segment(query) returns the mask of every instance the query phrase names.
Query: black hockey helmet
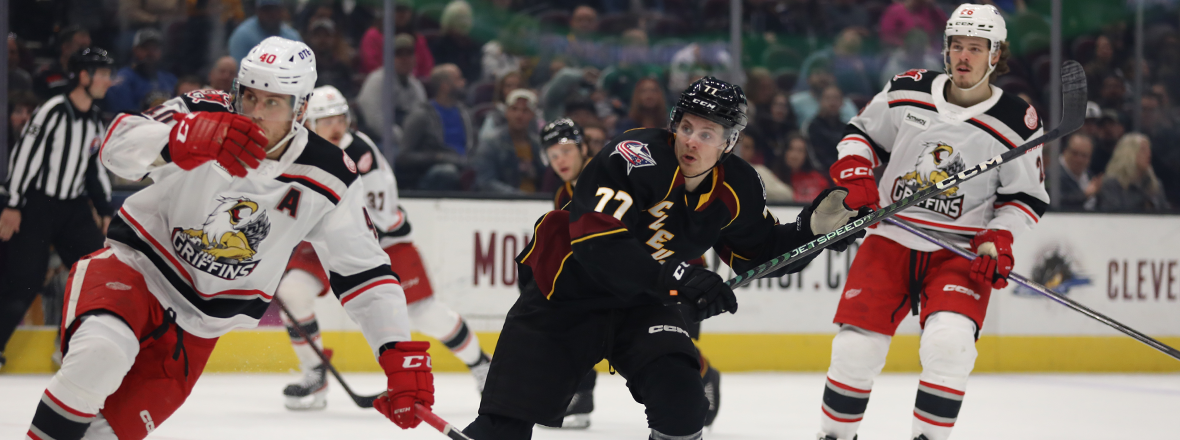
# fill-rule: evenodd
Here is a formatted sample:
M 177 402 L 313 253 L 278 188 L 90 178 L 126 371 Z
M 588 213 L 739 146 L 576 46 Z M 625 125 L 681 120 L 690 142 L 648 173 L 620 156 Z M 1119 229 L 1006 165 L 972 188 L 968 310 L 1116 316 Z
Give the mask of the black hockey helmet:
M 93 76 L 95 69 L 104 67 L 111 68 L 114 63 L 114 59 L 103 49 L 96 47 L 87 47 L 79 50 L 69 57 L 67 67 L 71 84 L 76 84 L 79 77 L 79 73 L 85 70 Z
M 581 128 L 569 118 L 561 118 L 551 122 L 543 127 L 541 133 L 541 142 L 542 148 L 546 148 L 555 144 L 563 142 L 575 142 L 580 148 L 583 143 L 583 134 Z
M 691 113 L 719 124 L 730 132 L 730 143 L 735 142 L 739 132 L 745 128 L 748 122 L 746 96 L 740 87 L 717 79 L 711 76 L 702 78 L 696 81 L 683 91 L 677 103 L 670 112 L 671 128 L 674 133 L 685 112 Z

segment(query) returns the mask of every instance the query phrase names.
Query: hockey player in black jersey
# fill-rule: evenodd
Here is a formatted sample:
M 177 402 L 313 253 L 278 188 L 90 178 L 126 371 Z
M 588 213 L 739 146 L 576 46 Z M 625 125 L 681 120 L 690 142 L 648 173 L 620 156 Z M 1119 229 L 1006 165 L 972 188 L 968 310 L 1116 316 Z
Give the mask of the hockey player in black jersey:
M 626 380 L 635 400 L 644 404 L 653 439 L 700 439 L 707 409 L 697 352 L 685 330 L 686 320 L 673 304 L 690 304 L 696 321 L 738 309 L 735 294 L 716 273 L 684 263 L 712 247 L 737 271 L 744 271 L 840 227 L 858 214 L 842 205 L 846 190 L 836 188 L 821 195 L 794 223 L 781 225 L 765 207 L 765 195 L 755 170 L 739 158 L 728 158 L 747 120 L 745 96 L 739 87 L 708 77 L 693 83 L 681 96 L 671 115 L 672 129 L 634 129 L 614 139 L 587 164 L 579 178 L 568 211 L 552 211 L 536 222 L 534 239 L 517 258 L 522 294 L 508 314 L 486 382 L 478 417 L 464 432 L 477 439 L 529 439 L 534 424 L 561 418 L 582 377 L 604 357 Z M 809 260 L 785 267 L 780 273 L 802 270 Z M 845 248 L 850 240 L 836 244 Z
M 572 200 L 574 187 L 583 169 L 591 157 L 582 129 L 574 122 L 566 117 L 549 123 L 542 129 L 541 138 L 543 153 L 542 158 L 565 183 L 558 189 L 554 197 L 554 209 L 566 209 L 566 205 Z M 546 425 L 570 429 L 584 429 L 590 426 L 590 414 L 593 410 L 593 392 L 596 382 L 597 372 L 591 370 L 580 382 L 563 419 Z M 705 426 L 710 426 L 718 413 L 720 404 L 720 372 L 710 364 L 703 354 L 700 354 L 702 380 L 709 406 L 706 415 Z M 686 330 L 694 341 L 700 339 L 700 323 L 686 317 Z M 689 260 L 689 264 L 705 266 L 704 258 Z M 693 310 L 687 306 L 681 308 L 682 312 Z

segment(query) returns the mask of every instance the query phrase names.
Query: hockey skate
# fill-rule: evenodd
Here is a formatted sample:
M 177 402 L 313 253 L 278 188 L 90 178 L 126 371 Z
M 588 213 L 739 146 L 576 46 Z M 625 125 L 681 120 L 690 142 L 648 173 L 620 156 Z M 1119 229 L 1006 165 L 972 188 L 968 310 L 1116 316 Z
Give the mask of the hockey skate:
M 592 391 L 580 391 L 575 394 L 572 399 L 561 424 L 561 428 L 566 429 L 587 429 L 590 425 L 590 414 L 593 410 L 593 392 Z
M 328 383 L 327 378 L 327 366 L 323 363 L 309 370 L 303 371 L 303 377 L 297 382 L 289 384 L 282 392 L 286 396 L 285 405 L 287 409 L 296 411 L 309 410 L 323 410 L 327 404 L 326 399 Z M 331 349 L 324 349 L 327 358 L 331 359 Z
M 491 360 L 485 353 L 481 353 L 480 359 L 473 365 L 469 366 L 469 369 L 475 380 L 477 391 L 482 394 L 487 378 Z
M 704 426 L 709 427 L 712 425 L 719 411 L 720 403 L 720 374 L 718 370 L 709 365 L 703 377 L 705 396 L 708 401 L 708 409 L 706 414 Z
M 822 433 L 818 435 L 817 440 L 841 440 L 834 437 L 828 435 L 824 435 Z M 858 436 L 854 436 L 852 440 L 857 440 Z

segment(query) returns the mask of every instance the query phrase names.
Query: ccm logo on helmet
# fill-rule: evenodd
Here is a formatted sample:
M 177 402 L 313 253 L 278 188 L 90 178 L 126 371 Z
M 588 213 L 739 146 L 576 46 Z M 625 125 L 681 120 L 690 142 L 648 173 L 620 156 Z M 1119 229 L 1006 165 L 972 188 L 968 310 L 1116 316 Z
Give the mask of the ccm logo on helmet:
M 716 108 L 716 104 L 705 101 L 695 98 L 693 100 L 694 105 L 695 104 L 700 105 L 707 108 L 711 110 L 715 108 Z
M 867 176 L 871 175 L 871 170 L 867 167 L 854 167 L 856 168 L 846 169 L 841 171 L 840 175 L 840 179 L 845 179 L 850 178 L 856 176 Z
M 403 368 L 409 369 L 410 368 L 419 368 L 423 366 L 428 368 L 432 368 L 430 359 L 428 356 L 418 355 L 404 357 Z
M 681 333 L 689 337 L 689 334 L 684 330 L 682 328 L 670 325 L 654 325 L 649 328 L 649 334 L 653 334 L 661 332 L 668 332 Z
M 977 300 L 980 300 L 980 295 L 976 293 L 972 290 L 968 288 L 962 286 L 956 285 L 948 285 L 950 284 L 944 286 L 943 291 L 955 292 L 962 293 L 966 295 L 970 296 Z

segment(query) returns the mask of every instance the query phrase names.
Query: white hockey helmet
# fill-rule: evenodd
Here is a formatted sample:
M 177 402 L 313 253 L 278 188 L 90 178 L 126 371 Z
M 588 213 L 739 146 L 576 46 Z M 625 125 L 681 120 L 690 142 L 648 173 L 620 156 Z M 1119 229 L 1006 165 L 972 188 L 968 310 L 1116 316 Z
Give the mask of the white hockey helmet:
M 306 119 L 311 130 L 315 132 L 315 124 L 318 119 L 340 115 L 347 115 L 348 125 L 351 125 L 351 121 L 348 102 L 339 90 L 332 86 L 322 86 L 314 89 L 308 103 L 307 117 Z
M 301 125 L 307 114 L 299 111 L 312 93 L 317 77 L 315 57 L 313 51 L 304 43 L 273 36 L 267 38 L 250 50 L 246 57 L 242 59 L 237 77 L 234 82 L 235 110 L 239 113 L 243 112 L 242 102 L 243 86 L 274 93 L 292 95 L 292 128 L 285 138 L 274 145 L 277 147 L 294 135 L 296 126 Z
M 944 33 L 943 49 L 945 73 L 952 75 L 952 70 L 949 53 L 951 36 L 959 36 L 980 37 L 989 40 L 989 67 L 987 72 L 979 82 L 966 90 L 970 90 L 984 83 L 997 66 L 990 63 L 990 59 L 994 57 L 1001 49 L 1001 43 L 1007 39 L 1007 32 L 1005 20 L 998 9 L 990 5 L 984 5 L 964 3 L 957 7 L 947 21 Z

